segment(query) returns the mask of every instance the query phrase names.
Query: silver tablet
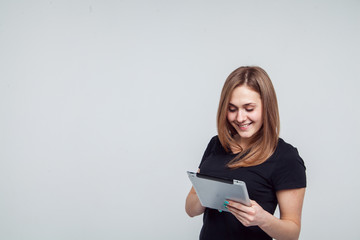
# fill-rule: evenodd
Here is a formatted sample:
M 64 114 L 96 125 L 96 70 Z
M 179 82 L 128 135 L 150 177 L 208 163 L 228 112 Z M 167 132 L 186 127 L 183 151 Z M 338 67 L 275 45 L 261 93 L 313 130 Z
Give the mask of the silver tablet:
M 248 194 L 245 182 L 237 180 L 233 180 L 215 177 L 198 173 L 191 172 L 187 171 L 188 175 L 191 182 L 197 194 L 202 205 L 205 207 L 229 212 L 229 210 L 224 207 L 225 200 L 231 200 L 236 201 L 248 206 L 251 206 L 250 200 Z

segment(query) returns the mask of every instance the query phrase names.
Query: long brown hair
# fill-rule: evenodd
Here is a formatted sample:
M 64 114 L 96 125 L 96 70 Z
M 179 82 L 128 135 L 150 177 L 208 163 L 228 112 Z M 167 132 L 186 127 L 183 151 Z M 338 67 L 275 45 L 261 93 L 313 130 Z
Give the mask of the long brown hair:
M 276 148 L 279 136 L 280 124 L 279 114 L 277 100 L 275 91 L 271 81 L 267 73 L 262 68 L 255 66 L 249 67 L 241 67 L 236 69 L 229 75 L 224 84 L 221 95 L 217 115 L 217 120 L 218 136 L 222 145 L 227 152 L 231 152 L 231 149 L 239 149 L 240 153 L 233 159 L 229 162 L 228 167 L 233 168 L 253 166 L 258 165 L 264 162 L 272 155 Z M 249 145 L 244 149 L 235 141 L 236 131 L 227 120 L 227 115 L 231 96 L 234 89 L 243 85 L 244 85 L 259 93 L 262 103 L 262 111 L 263 125 L 256 134 L 252 137 Z

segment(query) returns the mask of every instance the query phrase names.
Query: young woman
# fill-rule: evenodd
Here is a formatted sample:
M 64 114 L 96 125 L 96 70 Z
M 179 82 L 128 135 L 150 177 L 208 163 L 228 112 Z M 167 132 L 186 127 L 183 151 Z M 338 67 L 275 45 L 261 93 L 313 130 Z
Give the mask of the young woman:
M 241 180 L 246 183 L 252 206 L 248 207 L 233 201 L 225 201 L 224 203 L 231 213 L 205 208 L 201 204 L 193 187 L 186 198 L 186 212 L 191 217 L 203 214 L 203 225 L 200 235 L 200 239 L 224 239 L 228 240 L 235 239 L 257 240 L 268 239 L 298 239 L 300 233 L 302 208 L 306 184 L 306 178 L 304 162 L 299 155 L 297 149 L 279 137 L 279 130 L 280 126 L 277 99 L 271 80 L 265 71 L 259 67 L 240 67 L 231 73 L 225 82 L 222 91 L 217 116 L 218 135 L 212 138 L 205 151 L 199 167 L 199 172 L 219 177 Z M 279 204 L 280 218 L 273 216 L 277 205 Z

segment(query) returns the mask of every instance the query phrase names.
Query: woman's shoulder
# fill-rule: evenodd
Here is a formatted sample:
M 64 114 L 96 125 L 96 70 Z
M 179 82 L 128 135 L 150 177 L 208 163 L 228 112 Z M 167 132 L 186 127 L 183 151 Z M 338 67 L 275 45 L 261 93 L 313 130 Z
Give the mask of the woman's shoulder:
M 306 168 L 303 160 L 300 156 L 296 147 L 284 141 L 283 139 L 279 138 L 278 145 L 276 151 L 276 157 L 273 159 L 275 163 L 275 167 L 272 173 L 272 180 L 275 185 L 276 190 L 289 189 L 304 187 L 306 187 Z
M 216 135 L 212 137 L 210 141 L 210 143 L 214 143 L 213 144 L 221 142 L 220 141 L 218 135 Z
M 221 145 L 218 135 L 213 136 L 210 140 L 209 145 L 209 146 L 213 147 L 213 148 L 218 146 Z
M 293 162 L 297 162 L 301 164 L 302 165 L 304 165 L 304 163 L 298 151 L 298 149 L 291 144 L 285 141 L 284 139 L 280 138 L 279 137 L 278 144 L 276 150 L 276 155 L 278 159 L 278 160 L 288 162 L 286 163 Z
M 218 137 L 217 135 L 213 137 L 212 137 L 209 142 L 204 153 L 200 164 L 199 167 L 200 168 L 204 161 L 212 154 L 216 153 L 218 151 L 220 142 Z
M 210 140 L 208 144 L 208 148 L 211 152 L 215 152 L 222 151 L 223 149 L 223 148 L 219 139 L 218 135 L 214 135 L 216 136 L 213 136 Z
M 282 154 L 298 154 L 297 148 L 295 147 L 291 144 L 285 141 L 284 139 L 280 138 L 278 140 L 278 144 L 276 150 L 277 151 Z

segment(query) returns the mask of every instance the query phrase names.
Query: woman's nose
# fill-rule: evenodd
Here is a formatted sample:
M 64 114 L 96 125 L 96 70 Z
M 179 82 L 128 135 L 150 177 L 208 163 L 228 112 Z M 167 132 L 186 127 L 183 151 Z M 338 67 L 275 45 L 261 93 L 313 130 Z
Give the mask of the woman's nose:
M 236 120 L 241 123 L 242 121 L 243 123 L 246 119 L 246 114 L 243 110 L 239 110 L 237 115 L 237 119 Z

